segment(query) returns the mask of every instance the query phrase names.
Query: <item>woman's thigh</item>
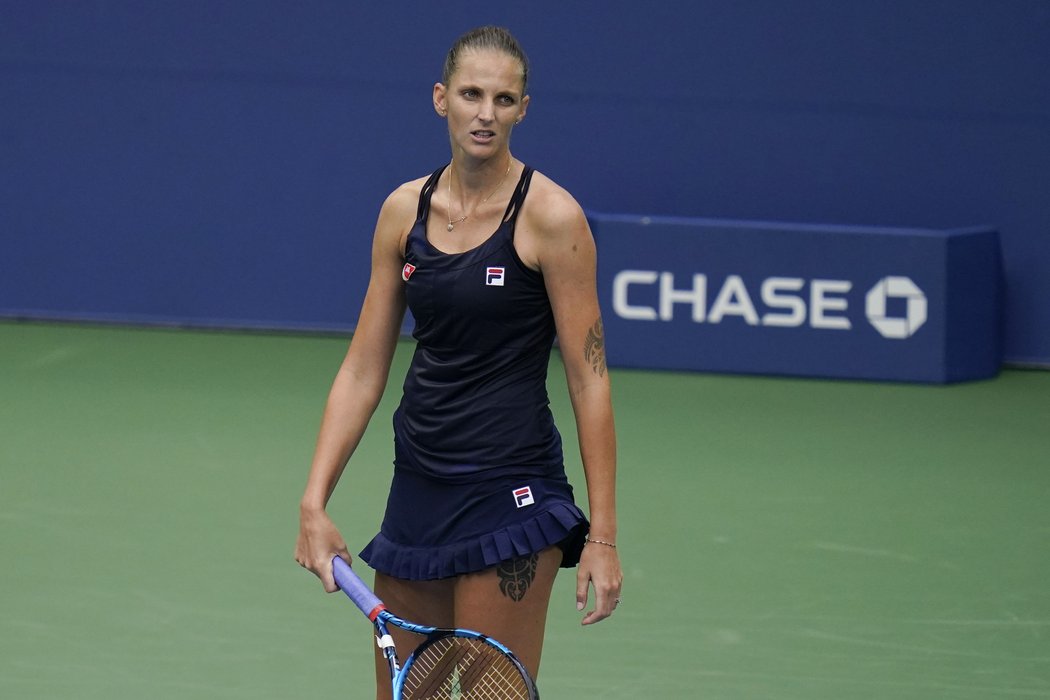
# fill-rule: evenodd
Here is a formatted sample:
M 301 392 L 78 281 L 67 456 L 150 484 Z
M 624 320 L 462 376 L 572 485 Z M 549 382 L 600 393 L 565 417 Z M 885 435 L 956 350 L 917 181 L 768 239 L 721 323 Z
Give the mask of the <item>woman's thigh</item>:
M 406 620 L 434 627 L 454 627 L 454 578 L 426 581 L 413 581 L 394 578 L 376 571 L 374 591 L 392 613 Z M 391 626 L 389 631 L 393 638 L 402 665 L 414 649 L 424 641 L 425 637 Z M 388 700 L 392 693 L 388 665 L 381 651 L 376 646 L 376 664 L 377 700 Z
M 455 581 L 454 596 L 455 613 L 454 626 L 476 630 L 496 639 L 510 648 L 535 678 L 539 668 L 548 606 L 554 581 L 562 560 L 562 551 L 557 547 L 551 547 L 539 553 L 509 560 L 487 570 L 458 577 Z

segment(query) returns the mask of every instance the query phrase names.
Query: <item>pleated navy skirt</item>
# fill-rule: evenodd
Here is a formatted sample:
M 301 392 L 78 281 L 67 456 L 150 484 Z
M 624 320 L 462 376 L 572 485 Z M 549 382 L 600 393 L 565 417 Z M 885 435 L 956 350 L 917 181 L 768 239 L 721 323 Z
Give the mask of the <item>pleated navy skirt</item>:
M 578 563 L 588 526 L 587 518 L 574 502 L 572 487 L 564 477 L 519 477 L 501 476 L 478 481 L 453 483 L 434 479 L 396 467 L 384 518 L 380 531 L 360 553 L 360 558 L 378 571 L 393 577 L 410 580 L 440 579 L 484 570 L 507 560 L 535 553 L 557 544 L 563 551 L 562 567 L 574 567 Z

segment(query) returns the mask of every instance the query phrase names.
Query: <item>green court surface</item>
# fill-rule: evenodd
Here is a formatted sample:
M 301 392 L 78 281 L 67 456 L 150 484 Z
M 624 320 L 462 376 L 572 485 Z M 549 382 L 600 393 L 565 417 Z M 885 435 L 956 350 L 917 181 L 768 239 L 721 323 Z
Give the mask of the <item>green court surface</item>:
M 625 570 L 624 603 L 613 618 L 589 629 L 579 626 L 571 573 L 563 572 L 556 586 L 540 683 L 543 700 L 666 698 L 737 700 L 1050 698 L 1050 372 L 1008 370 L 994 380 L 946 387 L 613 370 L 620 448 L 620 548 Z M 344 597 L 328 595 L 292 561 L 300 496 L 327 387 L 346 348 L 341 338 L 8 323 L 0 323 L 0 699 L 369 698 L 372 692 L 370 627 Z M 392 454 L 390 418 L 412 345 L 399 344 L 390 388 L 330 507 L 354 552 L 373 536 L 383 510 Z M 551 366 L 551 398 L 565 437 L 570 475 L 582 495 L 583 484 L 559 358 Z

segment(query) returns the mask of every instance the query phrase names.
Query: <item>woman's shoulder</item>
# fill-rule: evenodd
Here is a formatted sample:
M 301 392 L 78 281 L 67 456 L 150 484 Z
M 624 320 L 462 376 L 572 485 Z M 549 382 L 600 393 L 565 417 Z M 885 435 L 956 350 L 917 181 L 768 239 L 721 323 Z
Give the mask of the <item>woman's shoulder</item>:
M 527 195 L 521 209 L 515 244 L 521 258 L 531 269 L 539 269 L 554 275 L 558 266 L 550 266 L 548 261 L 577 259 L 576 252 L 593 249 L 593 241 L 584 211 L 574 197 L 564 188 L 538 171 L 534 171 Z
M 420 194 L 429 177 L 423 177 L 403 183 L 392 191 L 384 201 L 380 210 L 375 233 L 376 241 L 386 243 L 397 248 L 403 254 L 409 233 L 416 219 Z
M 423 188 L 430 176 L 428 175 L 401 184 L 390 193 L 383 202 L 379 216 L 380 224 L 387 222 L 399 231 L 404 230 L 416 220 L 420 196 Z
M 522 214 L 529 219 L 531 223 L 541 230 L 560 230 L 566 226 L 585 220 L 585 215 L 582 208 L 570 192 L 540 171 L 534 170 Z
M 404 183 L 393 190 L 386 198 L 383 207 L 399 213 L 410 212 L 414 217 L 421 191 L 430 176 L 425 176 Z

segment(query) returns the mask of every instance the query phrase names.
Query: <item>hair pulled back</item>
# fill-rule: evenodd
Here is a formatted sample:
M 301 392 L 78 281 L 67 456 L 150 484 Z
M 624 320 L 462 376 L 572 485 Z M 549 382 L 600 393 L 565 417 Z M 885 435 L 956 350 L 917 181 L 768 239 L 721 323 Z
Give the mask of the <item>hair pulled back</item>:
M 465 52 L 483 50 L 495 50 L 506 54 L 517 60 L 522 66 L 522 95 L 526 92 L 529 69 L 528 59 L 521 46 L 512 34 L 506 28 L 494 26 L 484 26 L 472 30 L 459 37 L 449 51 L 446 57 L 443 69 L 442 82 L 447 86 L 452 76 L 458 68 L 461 55 Z

